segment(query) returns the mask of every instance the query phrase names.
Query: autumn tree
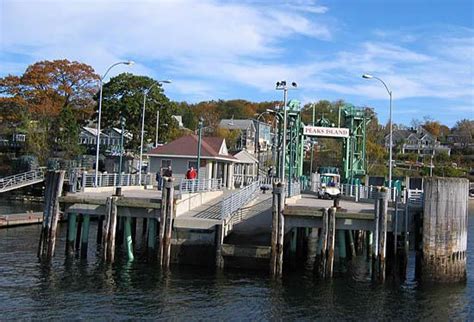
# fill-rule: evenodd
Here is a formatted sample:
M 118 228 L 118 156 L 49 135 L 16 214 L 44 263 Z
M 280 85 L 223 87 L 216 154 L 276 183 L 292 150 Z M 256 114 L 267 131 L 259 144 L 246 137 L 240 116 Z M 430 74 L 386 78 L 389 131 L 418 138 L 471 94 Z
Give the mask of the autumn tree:
M 126 130 L 130 132 L 134 137 L 128 143 L 128 148 L 138 151 L 140 146 L 143 100 L 145 91 L 147 91 L 145 122 L 145 131 L 144 142 L 154 142 L 156 130 L 157 112 L 159 109 L 159 142 L 167 142 L 177 125 L 172 119 L 173 109 L 173 105 L 164 94 L 159 82 L 147 76 L 138 76 L 128 73 L 123 73 L 110 79 L 103 87 L 102 116 L 102 128 L 109 127 L 120 127 L 120 115 L 126 119 Z
M 93 97 L 97 90 L 97 82 L 98 78 L 91 66 L 78 62 L 65 60 L 41 61 L 29 66 L 21 76 L 9 75 L 0 79 L 0 106 L 2 106 L 2 119 L 9 119 L 21 122 L 21 126 L 27 133 L 27 152 L 36 154 L 42 162 L 53 153 L 55 137 L 55 133 L 52 129 L 63 109 L 68 108 L 74 116 L 72 120 L 80 123 L 90 116 L 95 104 Z M 70 142 L 75 146 L 79 142 Z M 65 149 L 70 149 L 64 146 Z

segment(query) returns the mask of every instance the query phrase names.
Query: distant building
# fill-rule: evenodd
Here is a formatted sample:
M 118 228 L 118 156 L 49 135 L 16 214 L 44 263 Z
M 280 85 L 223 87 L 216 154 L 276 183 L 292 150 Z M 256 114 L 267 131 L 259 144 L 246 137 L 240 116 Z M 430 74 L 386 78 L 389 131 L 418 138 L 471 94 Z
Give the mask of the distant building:
M 121 133 L 121 129 L 115 128 L 111 128 L 102 130 L 100 136 L 100 143 L 101 147 L 105 147 L 114 151 L 120 146 Z M 89 148 L 95 148 L 97 140 L 97 129 L 90 127 L 82 127 L 81 131 L 79 135 L 79 143 Z M 129 140 L 133 137 L 131 133 L 125 131 L 124 138 L 125 141 Z
M 255 150 L 256 144 L 256 129 L 254 121 L 249 119 L 241 120 L 243 119 L 222 119 L 219 125 L 220 128 L 231 130 L 240 130 L 241 133 L 238 139 L 235 147 L 229 147 L 235 151 L 239 151 L 244 149 L 253 154 L 257 151 Z
M 392 140 L 394 149 L 399 148 L 402 154 L 409 153 L 416 153 L 420 155 L 435 155 L 441 153 L 446 153 L 450 156 L 451 149 L 447 146 L 442 145 L 435 137 L 422 127 L 421 126 L 416 129 L 398 129 L 393 131 L 393 136 Z M 385 135 L 385 147 L 389 150 L 389 141 L 390 135 Z

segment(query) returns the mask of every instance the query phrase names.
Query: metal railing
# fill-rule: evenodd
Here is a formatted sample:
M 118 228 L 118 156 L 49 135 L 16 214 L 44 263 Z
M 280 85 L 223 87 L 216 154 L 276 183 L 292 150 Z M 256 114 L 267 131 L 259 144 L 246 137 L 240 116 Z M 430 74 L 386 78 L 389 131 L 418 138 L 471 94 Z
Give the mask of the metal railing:
M 38 168 L 38 169 L 18 174 L 11 176 L 0 178 L 0 193 L 12 190 L 32 184 L 43 181 L 45 176 L 46 169 L 47 168 L 43 167 Z
M 257 176 L 256 174 L 252 175 L 245 175 L 239 174 L 235 174 L 233 175 L 234 179 L 234 184 L 238 186 L 240 185 L 244 185 L 244 186 L 248 185 L 257 180 Z
M 220 218 L 227 223 L 237 211 L 241 208 L 251 200 L 252 200 L 255 194 L 259 190 L 260 184 L 257 180 L 251 184 L 230 195 L 223 199 L 221 209 L 221 214 Z
M 179 184 L 179 190 L 178 188 L 180 194 L 187 193 L 193 193 L 211 191 L 221 190 L 223 188 L 222 179 L 182 179 Z
M 302 194 L 301 193 L 301 186 L 300 182 L 294 181 L 296 182 L 291 182 L 291 187 L 290 189 L 288 182 L 285 186 L 286 197 L 291 197 Z
M 131 186 L 150 185 L 154 184 L 154 176 L 151 174 L 142 174 L 141 178 L 141 182 L 139 182 L 139 174 L 124 174 L 113 173 L 109 174 L 99 174 L 97 187 L 105 187 L 127 186 Z M 94 173 L 83 172 L 83 173 L 75 178 L 75 180 L 80 180 L 80 182 L 72 184 L 79 184 L 80 188 L 77 190 L 82 190 L 86 188 L 96 187 L 95 184 L 95 178 Z

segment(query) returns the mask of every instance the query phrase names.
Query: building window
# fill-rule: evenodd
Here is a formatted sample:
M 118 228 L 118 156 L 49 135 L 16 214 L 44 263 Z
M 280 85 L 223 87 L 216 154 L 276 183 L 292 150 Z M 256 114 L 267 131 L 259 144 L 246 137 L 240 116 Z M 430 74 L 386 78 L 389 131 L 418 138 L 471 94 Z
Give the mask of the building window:
M 171 160 L 167 159 L 162 159 L 161 162 L 161 168 L 167 168 L 167 167 L 172 165 L 172 164 Z

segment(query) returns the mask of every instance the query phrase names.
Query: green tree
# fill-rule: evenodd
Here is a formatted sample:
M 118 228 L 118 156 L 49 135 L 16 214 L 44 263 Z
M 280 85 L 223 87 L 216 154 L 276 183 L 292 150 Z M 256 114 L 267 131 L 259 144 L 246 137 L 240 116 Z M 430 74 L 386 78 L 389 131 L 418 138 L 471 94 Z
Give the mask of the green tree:
M 58 120 L 53 126 L 54 133 L 56 133 L 56 138 L 55 142 L 57 151 L 62 151 L 65 158 L 68 159 L 72 159 L 79 155 L 83 153 L 83 149 L 79 142 L 79 137 L 81 129 L 75 114 L 71 106 L 67 106 L 62 109 L 59 115 Z
M 138 76 L 128 73 L 123 73 L 110 79 L 103 87 L 102 116 L 102 128 L 111 127 L 119 127 L 120 119 L 121 114 L 126 120 L 126 128 L 134 137 L 127 143 L 127 148 L 138 151 L 140 147 L 141 128 L 144 93 L 148 90 L 146 103 L 145 124 L 145 131 L 144 142 L 154 142 L 155 140 L 157 111 L 159 110 L 159 142 L 167 142 L 177 125 L 172 119 L 173 109 L 173 105 L 163 93 L 160 83 L 150 77 L 144 76 Z

